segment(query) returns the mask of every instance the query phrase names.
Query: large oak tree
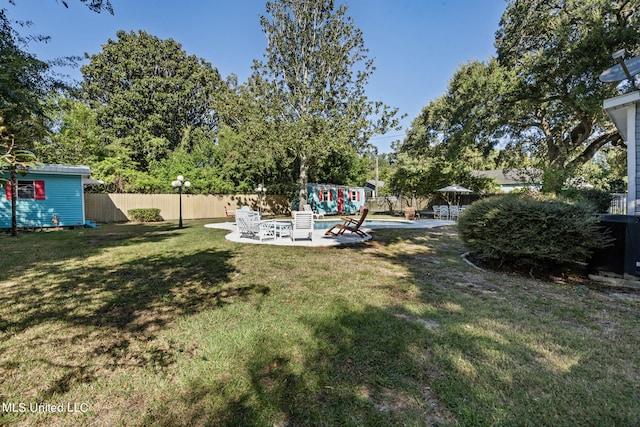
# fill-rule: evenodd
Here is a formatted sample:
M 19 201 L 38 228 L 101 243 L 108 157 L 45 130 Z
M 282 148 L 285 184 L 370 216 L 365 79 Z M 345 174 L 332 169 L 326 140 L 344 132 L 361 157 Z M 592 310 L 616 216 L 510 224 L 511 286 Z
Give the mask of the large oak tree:
M 0 117 L 3 117 L 7 132 L 13 135 L 18 146 L 26 148 L 38 137 L 42 136 L 46 131 L 46 121 L 43 108 L 43 102 L 46 95 L 58 82 L 51 76 L 50 65 L 27 51 L 27 40 L 15 31 L 4 9 L 0 9 L 0 57 L 2 66 L 0 68 Z
M 615 84 L 599 82 L 598 75 L 613 65 L 612 52 L 625 48 L 632 54 L 640 53 L 639 0 L 511 0 L 503 15 L 496 37 L 497 58 L 484 63 L 472 62 L 462 67 L 454 76 L 445 96 L 428 105 L 414 122 L 413 129 L 403 147 L 411 150 L 434 143 L 448 144 L 455 149 L 461 146 L 474 144 L 483 148 L 503 145 L 507 153 L 532 158 L 544 173 L 543 190 L 553 192 L 559 191 L 568 177 L 594 156 L 597 151 L 607 144 L 623 144 L 621 137 L 607 118 L 602 107 L 603 100 L 619 94 Z
M 216 69 L 207 62 L 183 51 L 180 44 L 171 39 L 162 40 L 143 31 L 135 32 L 118 31 L 116 40 L 108 40 L 100 53 L 89 56 L 90 63 L 81 68 L 83 76 L 82 91 L 97 114 L 98 124 L 102 128 L 108 145 L 122 155 L 126 155 L 138 171 L 147 172 L 150 164 L 164 159 L 184 142 L 184 138 L 191 130 L 200 128 L 213 130 L 218 124 L 215 105 L 216 93 L 225 86 Z

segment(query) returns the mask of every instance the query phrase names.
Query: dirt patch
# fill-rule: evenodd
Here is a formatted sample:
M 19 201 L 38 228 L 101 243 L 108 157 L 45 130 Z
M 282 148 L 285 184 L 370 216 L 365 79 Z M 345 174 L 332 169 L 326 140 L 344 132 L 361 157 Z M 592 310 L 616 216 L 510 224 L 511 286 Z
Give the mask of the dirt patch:
M 489 272 L 513 275 L 523 278 L 536 279 L 575 288 L 576 292 L 580 294 L 586 294 L 590 291 L 595 291 L 603 295 L 630 302 L 640 302 L 640 289 L 633 288 L 622 286 L 616 286 L 591 279 L 588 271 L 585 265 L 579 264 L 568 266 L 563 269 L 549 270 L 527 270 L 498 263 L 494 260 L 489 259 L 481 256 L 471 254 L 467 254 L 465 258 L 467 262 L 484 271 Z M 482 289 L 486 283 L 475 274 L 475 279 L 470 281 L 469 287 L 473 289 Z M 492 293 L 499 289 L 494 286 L 489 286 L 489 293 Z M 465 284 L 455 283 L 461 286 Z
M 455 419 L 452 414 L 441 405 L 438 400 L 434 398 L 433 394 L 427 385 L 420 390 L 420 395 L 416 396 L 396 390 L 384 388 L 377 393 L 374 406 L 381 412 L 387 412 L 394 413 L 411 411 L 418 409 L 422 414 L 425 425 L 432 426 L 454 425 Z
M 640 291 L 636 290 L 621 289 L 617 289 L 600 289 L 605 293 L 611 297 L 631 302 L 640 302 Z
M 440 328 L 440 324 L 436 321 L 430 320 L 426 320 L 419 318 L 402 314 L 396 314 L 395 316 L 398 318 L 419 324 L 428 330 L 434 330 Z

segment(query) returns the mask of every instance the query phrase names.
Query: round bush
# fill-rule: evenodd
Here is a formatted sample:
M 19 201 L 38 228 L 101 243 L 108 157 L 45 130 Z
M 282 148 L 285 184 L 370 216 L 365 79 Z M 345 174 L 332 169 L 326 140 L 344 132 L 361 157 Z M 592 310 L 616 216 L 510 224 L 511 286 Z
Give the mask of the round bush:
M 459 233 L 468 249 L 474 253 L 514 267 L 535 267 L 552 268 L 587 260 L 593 249 L 605 245 L 605 238 L 599 230 L 598 219 L 590 203 L 568 202 L 557 199 L 547 199 L 525 195 L 509 195 L 489 198 L 473 203 L 459 218 Z
M 154 208 L 140 208 L 136 209 L 131 209 L 127 211 L 129 216 L 133 221 L 140 222 L 151 222 L 162 221 L 162 217 L 160 215 L 160 209 Z

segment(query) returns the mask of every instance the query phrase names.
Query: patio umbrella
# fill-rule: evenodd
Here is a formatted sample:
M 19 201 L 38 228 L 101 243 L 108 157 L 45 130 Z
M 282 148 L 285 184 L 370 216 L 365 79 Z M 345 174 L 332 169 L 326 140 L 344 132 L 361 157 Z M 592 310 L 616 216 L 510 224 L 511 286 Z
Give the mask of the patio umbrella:
M 462 193 L 470 193 L 473 191 L 457 184 L 453 184 L 438 190 L 440 192 Z
M 444 187 L 438 190 L 439 192 L 448 193 L 453 193 L 454 197 L 454 203 L 455 205 L 455 200 L 456 194 L 470 193 L 473 191 L 457 184 L 453 184 L 446 187 Z

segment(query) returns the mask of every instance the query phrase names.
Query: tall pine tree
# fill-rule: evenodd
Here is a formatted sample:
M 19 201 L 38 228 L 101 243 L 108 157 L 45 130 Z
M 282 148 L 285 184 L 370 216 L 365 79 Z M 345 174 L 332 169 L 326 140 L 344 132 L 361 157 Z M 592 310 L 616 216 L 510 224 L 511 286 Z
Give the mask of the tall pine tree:
M 333 153 L 344 151 L 348 148 L 364 149 L 371 135 L 384 132 L 397 126 L 396 109 L 392 109 L 381 102 L 372 102 L 365 96 L 365 88 L 374 69 L 372 60 L 368 59 L 362 33 L 347 14 L 347 6 L 335 7 L 333 0 L 278 0 L 266 4 L 267 15 L 261 17 L 261 22 L 268 44 L 264 62 L 256 61 L 254 68 L 254 79 L 265 82 L 266 94 L 270 122 L 277 124 L 276 140 L 271 143 L 285 150 L 297 160 L 299 169 L 298 180 L 300 205 L 307 202 L 306 186 L 314 167 Z

